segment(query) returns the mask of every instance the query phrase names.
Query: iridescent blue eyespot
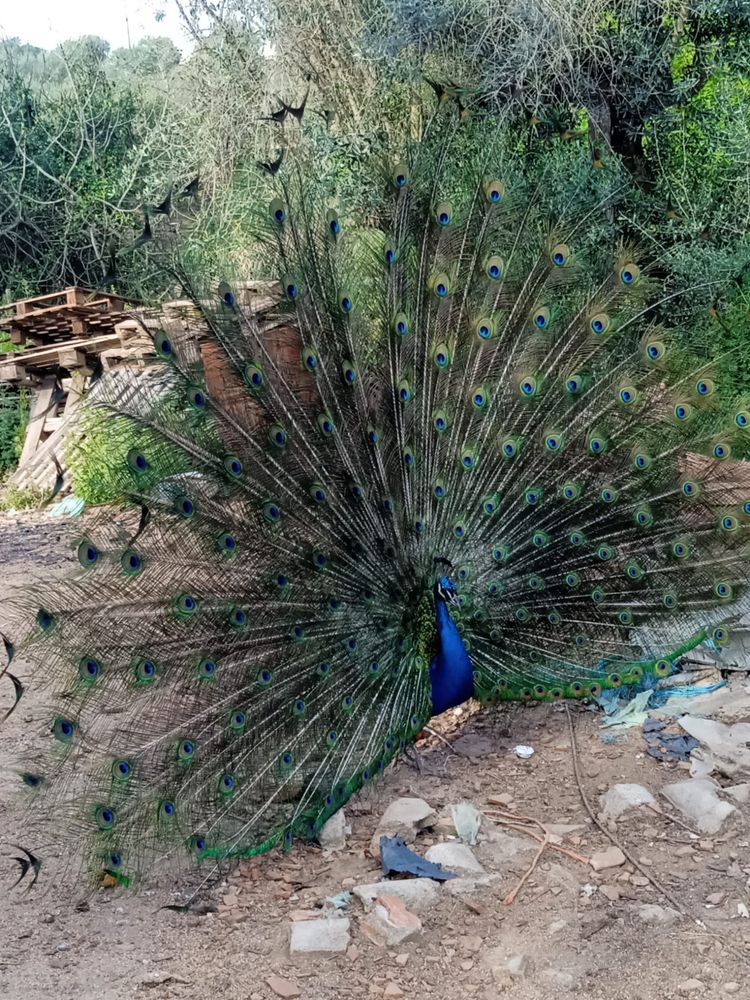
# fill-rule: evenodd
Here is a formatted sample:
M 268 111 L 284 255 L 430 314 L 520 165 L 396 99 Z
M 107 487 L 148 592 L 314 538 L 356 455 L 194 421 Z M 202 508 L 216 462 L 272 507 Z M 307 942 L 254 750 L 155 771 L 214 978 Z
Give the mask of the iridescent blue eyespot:
M 70 720 L 63 718 L 57 718 L 54 723 L 52 729 L 53 734 L 56 739 L 61 742 L 70 742 L 75 731 L 75 723 Z
M 89 682 L 95 680 L 99 674 L 101 669 L 100 663 L 94 657 L 83 657 L 79 663 L 79 675 L 81 679 Z
M 130 468 L 134 471 L 140 473 L 147 471 L 149 467 L 149 463 L 146 457 L 136 449 L 131 449 L 128 453 L 127 458 L 127 462 Z
M 98 806 L 95 811 L 95 820 L 100 830 L 110 830 L 114 826 L 115 820 L 115 815 L 114 810 L 107 806 Z
M 238 457 L 232 455 L 225 457 L 223 463 L 225 471 L 233 478 L 238 478 L 242 475 L 243 469 L 242 463 Z
M 128 779 L 131 775 L 132 771 L 132 767 L 129 761 L 122 759 L 113 762 L 112 767 L 112 773 L 116 780 L 121 780 Z

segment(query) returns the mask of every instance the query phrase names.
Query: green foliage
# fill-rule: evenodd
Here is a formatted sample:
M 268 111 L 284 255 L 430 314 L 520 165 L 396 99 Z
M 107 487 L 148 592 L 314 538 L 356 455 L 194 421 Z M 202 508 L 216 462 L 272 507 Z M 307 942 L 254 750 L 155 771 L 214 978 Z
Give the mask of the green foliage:
M 22 447 L 23 437 L 28 417 L 28 397 L 25 391 L 14 390 L 0 384 L 0 475 L 15 467 Z
M 125 417 L 113 415 L 107 410 L 89 406 L 75 431 L 66 442 L 65 457 L 72 476 L 73 493 L 90 505 L 108 503 L 123 504 L 134 490 L 148 491 L 168 476 L 188 471 L 184 453 L 166 446 L 162 438 Z M 136 479 L 128 466 L 128 454 L 134 448 L 149 455 L 149 470 Z M 177 419 L 175 405 L 167 398 L 159 411 L 165 421 Z
M 36 487 L 20 488 L 14 485 L 4 486 L 0 483 L 0 511 L 38 509 L 48 499 L 49 493 Z

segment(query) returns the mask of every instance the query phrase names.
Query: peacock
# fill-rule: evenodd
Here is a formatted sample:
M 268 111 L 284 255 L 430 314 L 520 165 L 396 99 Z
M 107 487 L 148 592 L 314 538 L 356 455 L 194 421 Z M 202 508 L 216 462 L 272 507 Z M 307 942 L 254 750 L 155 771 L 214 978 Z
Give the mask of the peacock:
M 88 402 L 122 445 L 111 467 L 134 514 L 131 524 L 106 512 L 73 542 L 78 564 L 71 577 L 18 596 L 10 613 L 35 684 L 49 693 L 49 705 L 33 749 L 17 766 L 22 795 L 66 833 L 92 879 L 134 885 L 169 858 L 213 865 L 311 839 L 354 792 L 374 781 L 436 715 L 473 698 L 485 703 L 595 698 L 605 690 L 668 676 L 684 653 L 704 642 L 721 647 L 746 599 L 750 499 L 737 472 L 750 444 L 750 402 L 722 393 L 716 361 L 695 351 L 680 324 L 680 302 L 697 290 L 675 286 L 652 253 L 614 235 L 613 219 L 631 195 L 601 149 L 594 163 L 579 143 L 544 140 L 541 150 L 512 141 L 489 113 L 472 119 L 464 90 L 451 86 L 420 100 L 397 149 L 374 153 L 360 166 L 370 189 L 365 209 L 348 207 L 306 143 L 301 113 L 293 141 L 263 169 L 252 238 L 258 272 L 274 284 L 261 309 L 254 274 L 218 273 L 193 256 L 178 268 L 204 333 L 144 319 L 153 349 L 143 372 L 113 371 L 97 378 Z

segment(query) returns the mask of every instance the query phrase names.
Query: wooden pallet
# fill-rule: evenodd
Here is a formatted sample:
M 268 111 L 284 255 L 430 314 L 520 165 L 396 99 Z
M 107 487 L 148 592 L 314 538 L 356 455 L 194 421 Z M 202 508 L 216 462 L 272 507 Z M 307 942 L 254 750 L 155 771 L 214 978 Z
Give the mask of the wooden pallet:
M 81 338 L 112 332 L 116 324 L 127 318 L 124 300 L 118 296 L 73 286 L 58 292 L 25 299 L 0 308 L 0 327 L 9 330 L 12 343 L 18 345 L 29 343 L 38 346 L 74 337 Z
M 69 488 L 69 474 L 65 468 L 64 447 L 66 435 L 78 433 L 79 405 L 89 377 L 100 363 L 105 371 L 125 365 L 142 373 L 153 353 L 152 333 L 161 328 L 175 341 L 186 336 L 205 346 L 208 339 L 207 323 L 191 301 L 166 302 L 159 314 L 140 311 L 137 318 L 123 311 L 123 299 L 79 288 L 68 288 L 58 293 L 28 299 L 0 309 L 0 326 L 9 329 L 14 343 L 28 345 L 21 351 L 0 354 L 0 382 L 33 387 L 30 417 L 19 465 L 10 482 L 21 488 L 52 489 L 62 468 L 64 492 Z M 275 313 L 282 293 L 277 282 L 250 282 L 236 289 L 240 301 L 253 310 L 262 328 L 279 348 L 291 350 L 295 371 L 298 366 L 299 338 L 295 332 L 289 347 L 284 339 L 287 316 Z M 206 357 L 206 378 L 223 400 L 230 391 L 220 362 Z

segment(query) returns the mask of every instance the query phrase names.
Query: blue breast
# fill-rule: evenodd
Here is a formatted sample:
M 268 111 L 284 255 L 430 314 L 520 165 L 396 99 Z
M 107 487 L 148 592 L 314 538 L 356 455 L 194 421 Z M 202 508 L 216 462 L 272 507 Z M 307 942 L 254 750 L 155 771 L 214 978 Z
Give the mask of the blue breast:
M 444 601 L 436 599 L 436 609 L 439 649 L 429 666 L 432 697 L 432 714 L 436 715 L 469 699 L 473 694 L 473 671 L 470 657 L 464 645 L 459 632 L 449 613 Z

